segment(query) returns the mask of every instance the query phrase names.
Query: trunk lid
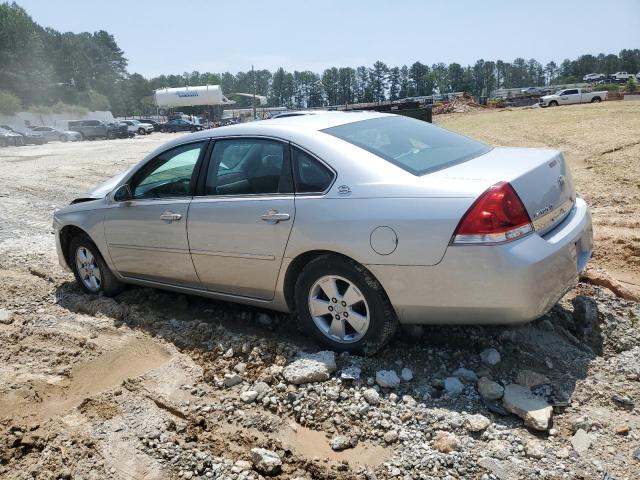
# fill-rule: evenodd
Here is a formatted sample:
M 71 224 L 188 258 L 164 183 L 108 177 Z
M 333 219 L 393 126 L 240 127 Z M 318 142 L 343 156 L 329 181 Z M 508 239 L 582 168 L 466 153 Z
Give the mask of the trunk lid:
M 522 201 L 538 233 L 543 234 L 551 229 L 565 218 L 575 202 L 575 191 L 572 176 L 562 153 L 556 150 L 521 148 L 495 148 L 486 154 L 429 175 L 430 180 L 445 179 L 463 180 L 478 187 L 475 195 L 479 195 L 486 189 L 498 182 L 505 181 L 510 183 Z

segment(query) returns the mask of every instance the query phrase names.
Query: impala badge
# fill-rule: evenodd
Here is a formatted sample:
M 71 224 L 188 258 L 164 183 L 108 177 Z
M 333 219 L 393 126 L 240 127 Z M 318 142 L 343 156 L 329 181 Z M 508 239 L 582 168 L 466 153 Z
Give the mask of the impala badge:
M 537 218 L 544 215 L 548 213 L 552 210 L 553 206 L 554 205 L 550 205 L 548 206 L 543 208 L 539 210 L 534 213 L 534 218 Z

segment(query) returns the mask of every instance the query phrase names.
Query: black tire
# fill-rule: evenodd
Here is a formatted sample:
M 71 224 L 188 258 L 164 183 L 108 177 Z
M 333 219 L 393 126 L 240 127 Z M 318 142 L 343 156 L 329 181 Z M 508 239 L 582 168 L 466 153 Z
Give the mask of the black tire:
M 69 265 L 72 269 L 77 282 L 81 288 L 85 293 L 92 294 L 102 293 L 108 297 L 116 296 L 124 290 L 125 285 L 116 278 L 105 262 L 99 251 L 93 242 L 87 236 L 81 235 L 73 238 L 70 243 L 68 255 L 69 261 Z M 100 286 L 96 289 L 92 289 L 87 286 L 83 280 L 76 261 L 76 253 L 82 248 L 89 250 L 95 260 L 95 266 L 99 269 L 100 277 Z
M 601 102 L 601 98 L 598 96 L 592 98 L 591 103 L 599 103 Z
M 60 135 L 59 137 L 59 141 L 62 142 L 67 142 L 68 140 L 67 136 L 65 135 Z
M 146 133 L 144 129 L 143 128 L 139 128 L 137 132 L 140 135 L 144 135 Z
M 550 107 L 556 107 L 558 106 L 558 102 L 554 100 L 552 101 L 550 101 L 549 104 Z
M 300 328 L 329 349 L 337 351 L 346 351 L 371 355 L 375 353 L 388 343 L 395 333 L 398 326 L 398 320 L 394 310 L 387 296 L 382 287 L 369 271 L 361 265 L 351 260 L 334 255 L 328 254 L 315 258 L 304 267 L 296 281 L 294 288 L 294 315 L 297 319 Z M 355 285 L 364 296 L 369 310 L 369 326 L 364 335 L 357 341 L 350 343 L 343 343 L 332 339 L 325 335 L 315 323 L 311 315 L 309 307 L 309 297 L 312 286 L 321 278 L 328 275 L 333 275 L 342 277 Z

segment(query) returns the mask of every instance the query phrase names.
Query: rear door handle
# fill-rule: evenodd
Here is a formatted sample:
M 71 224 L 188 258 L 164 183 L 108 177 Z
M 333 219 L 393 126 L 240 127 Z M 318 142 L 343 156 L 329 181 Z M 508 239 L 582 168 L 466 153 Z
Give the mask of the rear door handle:
M 280 213 L 276 210 L 270 210 L 265 214 L 261 215 L 261 219 L 264 221 L 270 221 L 274 223 L 276 223 L 280 221 L 286 221 L 290 219 L 290 215 L 287 213 Z
M 182 215 L 180 214 L 169 211 L 166 211 L 160 215 L 160 219 L 169 222 L 175 221 L 179 221 L 182 217 Z

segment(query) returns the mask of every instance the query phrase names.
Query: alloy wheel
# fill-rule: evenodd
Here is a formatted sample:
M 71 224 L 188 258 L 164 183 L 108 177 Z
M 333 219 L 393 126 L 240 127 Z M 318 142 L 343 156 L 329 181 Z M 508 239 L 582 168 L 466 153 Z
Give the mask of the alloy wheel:
M 101 273 L 95 257 L 89 249 L 81 245 L 76 252 L 76 265 L 79 276 L 85 287 L 94 292 L 99 292 L 101 285 Z
M 368 330 L 370 322 L 370 310 L 364 295 L 353 282 L 343 277 L 332 275 L 326 275 L 317 280 L 311 287 L 308 299 L 308 306 L 313 321 L 318 329 L 331 340 L 342 343 L 355 343 L 362 339 Z

